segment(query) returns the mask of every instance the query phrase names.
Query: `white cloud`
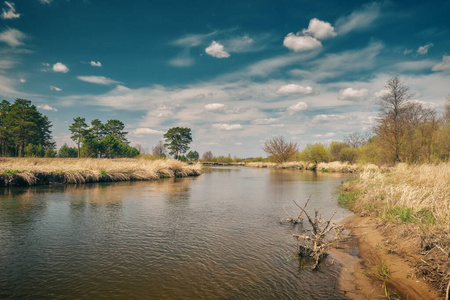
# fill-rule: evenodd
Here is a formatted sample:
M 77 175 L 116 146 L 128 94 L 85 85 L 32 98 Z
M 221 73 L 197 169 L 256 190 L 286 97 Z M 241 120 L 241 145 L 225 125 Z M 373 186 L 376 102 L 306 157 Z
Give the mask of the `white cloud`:
M 430 48 L 434 46 L 434 44 L 433 43 L 429 43 L 423 46 L 420 46 L 417 51 L 417 54 L 423 55 L 427 54 Z
M 55 91 L 59 91 L 57 92 L 62 91 L 62 89 L 55 86 L 50 86 L 50 90 Z
M 248 51 L 249 47 L 254 43 L 254 40 L 247 35 L 242 36 L 244 37 L 239 37 L 230 39 L 223 43 L 227 46 L 227 50 L 230 52 L 243 52 Z
M 20 31 L 18 30 L 9 28 L 1 33 L 0 34 L 0 42 L 3 42 L 7 44 L 12 47 L 17 47 L 23 45 L 23 41 L 26 37 L 26 35 Z
M 25 83 L 26 81 L 26 79 L 25 78 L 21 78 L 18 80 L 22 83 Z
M 77 76 L 77 79 L 87 82 L 96 84 L 105 85 L 119 84 L 120 82 L 111 79 L 103 76 Z
M 314 18 L 310 20 L 310 22 L 308 28 L 303 30 L 302 33 L 311 35 L 318 39 L 324 39 L 332 37 L 334 37 L 337 35 L 334 31 L 333 27 L 330 23 L 322 21 L 316 18 Z
M 322 47 L 322 46 L 321 42 L 316 39 L 316 38 L 309 36 L 300 35 L 300 33 L 294 34 L 295 33 L 290 33 L 284 38 L 283 45 L 287 48 L 296 52 L 300 52 L 305 51 L 317 49 Z
M 374 95 L 376 98 L 380 98 L 388 94 L 390 92 L 385 88 L 383 89 L 382 89 L 374 93 Z
M 251 122 L 254 125 L 271 125 L 278 122 L 278 119 L 274 118 L 266 118 L 262 119 L 256 119 Z
M 221 130 L 232 131 L 238 130 L 242 130 L 243 129 L 242 125 L 238 124 L 230 124 L 222 123 L 220 124 L 212 124 L 213 127 Z
M 406 49 L 403 51 L 403 55 L 407 55 L 413 52 L 413 50 L 411 49 Z
M 378 3 L 375 2 L 367 5 L 364 5 L 362 9 L 353 12 L 349 15 L 344 17 L 339 18 L 336 22 L 337 32 L 340 34 L 345 34 L 352 31 L 365 29 L 371 26 L 374 21 L 379 17 L 380 13 L 380 7 Z
M 409 72 L 429 70 L 435 63 L 435 61 L 431 60 L 421 60 L 419 61 L 410 61 L 400 62 L 394 65 L 393 64 L 393 69 L 396 70 L 404 71 Z
M 299 102 L 295 104 L 288 107 L 288 113 L 290 114 L 294 114 L 298 112 L 306 110 L 308 107 L 308 105 L 304 102 Z
M 41 3 L 46 4 L 50 4 L 53 0 L 40 0 Z
M 19 18 L 20 16 L 20 14 L 16 13 L 16 11 L 14 3 L 12 2 L 5 1 L 6 6 L 8 6 L 8 8 L 7 10 L 3 9 L 2 10 L 1 18 L 6 19 L 12 19 Z
M 341 115 L 330 114 L 330 115 L 321 114 L 313 117 L 312 122 L 315 123 L 320 123 L 324 122 L 337 121 L 345 119 L 345 117 Z
M 315 134 L 314 137 L 319 138 L 329 138 L 333 137 L 337 135 L 336 133 L 328 132 L 330 133 L 322 134 Z
M 218 112 L 222 112 L 226 109 L 226 105 L 225 105 L 221 103 L 211 103 L 204 106 L 204 108 L 208 111 Z
M 101 67 L 102 65 L 100 61 L 94 62 L 96 61 L 90 61 L 90 65 L 96 67 Z
M 313 88 L 309 86 L 306 86 L 306 87 L 295 84 L 286 84 L 288 85 L 283 85 L 279 87 L 276 91 L 277 94 L 287 95 L 302 94 L 312 94 L 313 92 Z
M 226 58 L 230 57 L 230 54 L 226 51 L 225 50 L 223 45 L 215 41 L 213 41 L 210 45 L 210 46 L 205 49 L 205 52 L 209 55 L 218 58 Z
M 192 66 L 194 63 L 194 59 L 191 58 L 190 53 L 190 49 L 191 48 L 187 47 L 184 49 L 178 54 L 176 58 L 171 59 L 169 62 L 170 65 L 177 67 L 185 67 Z
M 133 131 L 133 133 L 136 135 L 161 135 L 165 133 L 165 132 L 152 129 L 148 128 L 138 128 Z
M 357 89 L 349 88 L 345 88 L 347 89 L 341 89 L 339 92 L 338 100 L 345 100 L 356 101 L 366 99 L 369 94 L 369 90 L 364 88 L 359 90 Z
M 69 68 L 67 66 L 60 62 L 56 62 L 58 63 L 54 64 L 52 68 L 54 72 L 58 72 L 65 73 L 69 72 Z
M 441 62 L 437 64 L 432 67 L 432 71 L 441 71 L 450 70 L 450 55 L 444 55 Z
M 42 105 L 38 105 L 37 108 L 38 108 L 49 111 L 56 111 L 54 112 L 58 111 L 57 109 L 50 106 L 46 104 Z
M 177 46 L 184 47 L 195 47 L 201 45 L 204 41 L 205 39 L 210 37 L 218 33 L 217 31 L 213 31 L 213 32 L 205 34 L 189 34 L 172 42 L 172 44 Z

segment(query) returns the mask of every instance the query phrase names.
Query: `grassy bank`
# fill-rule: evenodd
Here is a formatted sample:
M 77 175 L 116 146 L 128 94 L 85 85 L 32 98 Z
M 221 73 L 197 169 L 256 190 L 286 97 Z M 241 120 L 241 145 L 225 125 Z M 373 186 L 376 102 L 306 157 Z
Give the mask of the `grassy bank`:
M 154 180 L 162 178 L 176 177 L 195 176 L 201 174 L 202 164 L 191 165 L 175 160 L 155 160 L 133 159 L 72 159 L 50 158 L 0 158 L 0 186 L 5 186 L 36 185 L 54 183 L 83 183 L 98 182 L 121 181 Z
M 412 258 L 414 274 L 407 274 L 411 276 L 423 277 L 444 295 L 449 284 L 450 278 L 450 163 L 442 163 L 437 165 L 412 165 L 400 164 L 388 170 L 364 170 L 341 186 L 342 192 L 338 201 L 359 215 L 375 217 L 387 230 L 383 233 L 389 245 L 389 251 L 393 251 L 401 256 Z
M 310 170 L 314 170 L 322 172 L 354 173 L 363 171 L 364 170 L 380 170 L 379 166 L 372 164 L 351 164 L 347 162 L 334 161 L 326 163 L 324 162 L 318 163 L 316 166 L 314 163 L 299 161 L 289 162 L 279 164 L 268 162 L 252 162 L 244 164 L 248 167 L 261 168 L 268 168 L 289 169 Z

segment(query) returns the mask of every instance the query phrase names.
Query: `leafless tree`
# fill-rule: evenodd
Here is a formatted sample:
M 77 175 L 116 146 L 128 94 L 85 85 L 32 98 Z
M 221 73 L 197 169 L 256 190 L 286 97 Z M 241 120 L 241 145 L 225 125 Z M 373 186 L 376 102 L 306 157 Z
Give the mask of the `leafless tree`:
M 153 155 L 159 158 L 167 157 L 167 150 L 162 141 L 158 141 L 160 142 L 155 146 L 152 149 L 152 155 Z
M 394 162 L 401 162 L 401 149 L 406 140 L 406 136 L 405 134 L 407 130 L 406 121 L 407 102 L 416 94 L 410 92 L 409 87 L 404 84 L 397 76 L 388 79 L 387 84 L 385 87 L 387 91 L 380 99 L 379 104 L 381 108 L 378 123 L 374 130 L 385 149 L 390 151 Z
M 297 143 L 291 142 L 287 142 L 283 136 L 277 136 L 265 142 L 263 149 L 270 157 L 273 161 L 277 163 L 281 163 L 289 161 L 294 160 L 298 152 L 298 147 Z
M 212 152 L 211 151 L 207 151 L 202 155 L 202 159 L 205 161 L 209 161 L 214 157 Z
M 348 145 L 349 147 L 353 148 L 357 148 L 361 147 L 366 144 L 368 140 L 370 137 L 370 133 L 366 132 L 353 132 L 344 137 L 344 143 Z

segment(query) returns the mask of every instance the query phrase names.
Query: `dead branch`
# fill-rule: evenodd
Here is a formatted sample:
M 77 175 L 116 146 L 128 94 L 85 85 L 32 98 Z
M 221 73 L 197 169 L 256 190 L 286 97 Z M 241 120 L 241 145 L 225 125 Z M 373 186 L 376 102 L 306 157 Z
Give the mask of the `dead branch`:
M 284 206 L 283 208 L 285 212 L 285 213 L 288 217 L 281 219 L 280 223 L 290 223 L 294 225 L 298 224 L 303 222 L 303 210 L 301 210 L 297 217 L 292 217 L 286 209 Z M 311 197 L 309 197 L 306 201 L 303 207 L 303 209 L 306 208 L 307 205 Z M 301 208 L 295 201 L 294 199 L 293 201 L 295 204 L 297 206 Z

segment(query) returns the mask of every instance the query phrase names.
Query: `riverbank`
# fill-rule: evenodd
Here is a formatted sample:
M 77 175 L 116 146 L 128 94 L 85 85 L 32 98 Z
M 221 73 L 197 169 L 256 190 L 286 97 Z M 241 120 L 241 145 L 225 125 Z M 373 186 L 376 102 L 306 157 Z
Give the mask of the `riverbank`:
M 450 275 L 450 163 L 444 163 L 437 165 L 427 165 L 415 166 L 400 164 L 386 172 L 374 171 L 364 171 L 343 184 L 339 203 L 351 209 L 356 214 L 344 221 L 344 225 L 351 233 L 352 239 L 338 250 L 332 250 L 336 258 L 344 266 L 340 280 L 341 289 L 352 299 L 375 298 L 379 296 L 396 298 L 419 299 L 444 299 L 448 294 Z M 358 249 L 357 260 L 353 255 L 354 249 Z
M 117 181 L 133 181 L 156 180 L 163 178 L 178 177 L 197 176 L 201 174 L 203 165 L 199 164 L 190 165 L 181 161 L 169 159 L 165 160 L 125 159 L 96 159 L 31 158 L 0 158 L 0 187 L 17 186 L 25 186 L 42 185 L 56 183 L 72 184 L 83 183 L 108 182 Z
M 385 170 L 385 167 L 379 167 L 373 164 L 353 164 L 346 162 L 335 161 L 331 162 L 323 162 L 316 164 L 308 162 L 298 161 L 293 162 L 287 162 L 280 164 L 273 163 L 269 162 L 252 162 L 244 164 L 248 167 L 261 168 L 290 169 L 303 170 L 309 170 L 321 172 L 340 173 L 356 173 L 361 172 L 365 170 L 378 171 Z

